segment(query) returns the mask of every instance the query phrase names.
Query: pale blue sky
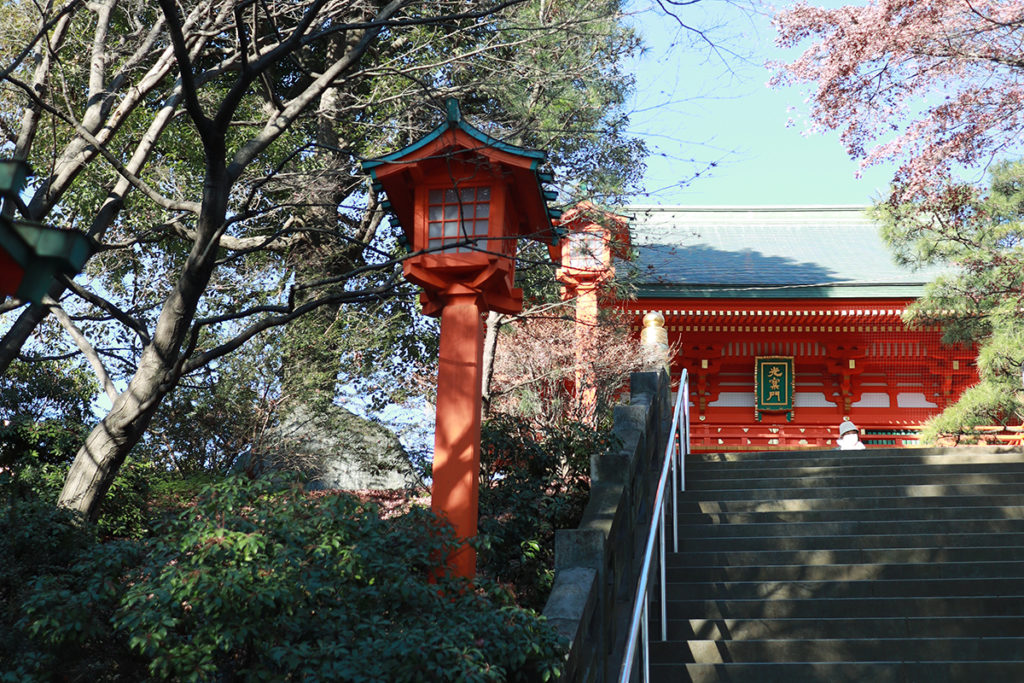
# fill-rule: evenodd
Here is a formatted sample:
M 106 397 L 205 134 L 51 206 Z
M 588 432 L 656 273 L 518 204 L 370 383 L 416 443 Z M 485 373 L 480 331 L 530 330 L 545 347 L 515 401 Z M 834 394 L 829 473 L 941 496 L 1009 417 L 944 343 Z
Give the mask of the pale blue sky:
M 868 204 L 882 193 L 892 175 L 893 167 L 868 169 L 857 179 L 858 163 L 849 159 L 836 134 L 806 134 L 806 95 L 794 89 L 770 90 L 766 85 L 771 73 L 761 65 L 767 60 L 785 57 L 773 44 L 775 34 L 766 15 L 747 11 L 726 0 L 709 0 L 677 9 L 689 24 L 708 29 L 708 37 L 722 48 L 716 52 L 661 11 L 649 8 L 653 0 L 637 0 L 631 5 L 648 49 L 635 66 L 637 88 L 633 104 L 632 131 L 643 134 L 652 152 L 646 175 L 648 195 L 635 197 L 635 203 L 698 205 Z M 697 171 L 702 175 L 683 186 L 678 185 Z M 717 162 L 716 168 L 707 169 L 708 162 Z M 818 4 L 840 5 L 835 0 Z M 792 117 L 796 125 L 786 127 Z

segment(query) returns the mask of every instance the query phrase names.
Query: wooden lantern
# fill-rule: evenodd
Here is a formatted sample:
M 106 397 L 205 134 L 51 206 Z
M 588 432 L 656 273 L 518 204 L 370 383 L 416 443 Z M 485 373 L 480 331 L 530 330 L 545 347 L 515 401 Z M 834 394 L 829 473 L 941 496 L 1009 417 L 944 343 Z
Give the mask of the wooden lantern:
M 553 250 L 559 236 L 550 221 L 559 214 L 546 206 L 556 193 L 542 189 L 552 176 L 539 171 L 546 154 L 502 143 L 464 122 L 455 100 L 448 100 L 446 122 L 420 140 L 399 151 L 362 164 L 371 176 L 376 190 L 387 194 L 387 205 L 403 229 L 413 252 L 404 262 L 404 277 L 422 287 L 421 300 L 424 314 L 441 317 L 441 326 L 431 500 L 433 512 L 448 520 L 463 543 L 459 551 L 445 561 L 454 574 L 468 578 L 475 575 L 475 552 L 465 541 L 477 534 L 483 337 L 481 316 L 486 310 L 512 314 L 522 309 L 522 291 L 514 287 L 514 262 L 518 238 L 545 240 Z
M 627 218 L 600 209 L 585 200 L 565 213 L 560 222 L 560 226 L 567 236 L 561 242 L 561 266 L 556 273 L 556 277 L 563 285 L 563 298 L 568 299 L 577 296 L 579 288 L 593 288 L 614 275 L 613 258 L 626 259 L 629 253 L 630 244 Z
M 389 207 L 401 225 L 414 255 L 404 262 L 404 277 L 424 288 L 421 297 L 425 315 L 439 315 L 447 290 L 455 283 L 480 292 L 485 310 L 514 314 L 522 309 L 522 291 L 514 287 L 514 260 L 518 238 L 532 238 L 554 245 L 558 243 L 558 232 L 551 226 L 551 218 L 561 215 L 545 203 L 556 195 L 542 186 L 553 178 L 539 169 L 547 157 L 543 152 L 517 147 L 492 138 L 465 122 L 454 99 L 447 101 L 447 122 L 420 140 L 399 151 L 362 164 L 370 173 L 377 190 L 386 193 Z
M 561 266 L 556 272 L 556 279 L 562 283 L 562 300 L 575 299 L 575 377 L 576 395 L 582 419 L 592 424 L 596 422 L 596 380 L 588 370 L 594 350 L 599 341 L 595 334 L 598 318 L 598 290 L 601 284 L 614 275 L 613 257 L 628 258 L 629 239 L 627 218 L 600 209 L 589 202 L 581 202 L 562 217 L 561 226 L 567 233 L 567 238 L 562 240 L 561 253 Z

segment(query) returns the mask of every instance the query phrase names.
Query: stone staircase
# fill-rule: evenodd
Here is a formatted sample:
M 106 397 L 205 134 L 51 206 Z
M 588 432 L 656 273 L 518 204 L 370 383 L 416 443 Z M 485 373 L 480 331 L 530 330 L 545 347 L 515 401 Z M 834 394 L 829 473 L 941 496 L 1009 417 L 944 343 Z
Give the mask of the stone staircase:
M 687 467 L 687 492 L 682 496 L 679 520 L 680 551 L 667 558 L 668 641 L 660 642 L 659 610 L 652 604 L 651 681 L 838 682 L 1024 682 L 1024 456 L 1020 449 L 996 448 L 786 452 L 693 455 Z

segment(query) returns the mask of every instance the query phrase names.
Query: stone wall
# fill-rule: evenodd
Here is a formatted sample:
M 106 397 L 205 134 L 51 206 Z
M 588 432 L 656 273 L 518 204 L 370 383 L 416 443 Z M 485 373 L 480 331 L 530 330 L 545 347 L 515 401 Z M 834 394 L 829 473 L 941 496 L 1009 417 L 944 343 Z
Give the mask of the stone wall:
M 630 404 L 614 408 L 614 432 L 620 442 L 619 451 L 604 457 L 592 456 L 590 499 L 578 529 L 557 531 L 555 539 L 555 582 L 543 614 L 569 642 L 565 681 L 595 683 L 615 680 L 618 675 L 638 574 L 650 521 L 654 493 L 671 426 L 671 407 L 669 379 L 665 372 L 647 372 L 631 375 Z

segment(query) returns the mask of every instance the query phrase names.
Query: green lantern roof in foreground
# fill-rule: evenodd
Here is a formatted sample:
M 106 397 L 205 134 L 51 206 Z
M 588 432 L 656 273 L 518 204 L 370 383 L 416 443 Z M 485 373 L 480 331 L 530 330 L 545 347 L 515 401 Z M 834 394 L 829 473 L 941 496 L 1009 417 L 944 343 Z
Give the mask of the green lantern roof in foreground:
M 82 233 L 49 227 L 33 221 L 18 221 L 0 215 L 0 250 L 6 253 L 1 261 L 12 270 L 20 269 L 21 273 L 7 273 L 2 279 L 5 284 L 4 291 L 0 291 L 0 297 L 13 294 L 22 299 L 38 303 L 43 297 L 58 273 L 77 274 L 94 251 L 94 243 Z M 15 200 L 30 172 L 27 164 L 19 160 L 0 160 L 0 194 L 6 203 Z

